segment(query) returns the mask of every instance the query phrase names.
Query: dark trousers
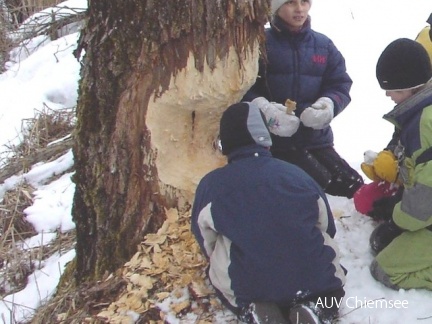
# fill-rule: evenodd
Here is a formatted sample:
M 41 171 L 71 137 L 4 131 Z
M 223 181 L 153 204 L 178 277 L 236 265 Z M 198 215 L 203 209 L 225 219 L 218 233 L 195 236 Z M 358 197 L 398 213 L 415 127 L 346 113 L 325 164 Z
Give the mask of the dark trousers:
M 324 322 L 327 323 L 337 318 L 339 313 L 339 307 L 342 303 L 343 297 L 345 296 L 345 292 L 342 287 L 334 291 L 308 296 L 307 298 L 298 300 L 295 304 L 304 304 L 313 308 L 315 308 L 319 318 Z M 288 318 L 290 309 L 294 305 L 288 306 L 284 306 L 278 305 L 284 315 L 285 318 Z
M 303 169 L 307 173 L 321 186 L 326 193 L 336 196 L 343 196 L 348 198 L 352 198 L 354 194 L 364 182 L 362 177 L 357 171 L 350 167 L 346 161 L 340 157 L 333 147 L 324 147 L 326 148 L 306 149 L 301 149 L 293 148 L 281 150 L 279 149 L 270 149 L 274 157 L 296 165 Z
M 326 293 L 311 295 L 305 298 L 300 298 L 288 303 L 279 304 L 275 303 L 283 316 L 288 322 L 291 308 L 299 304 L 303 304 L 312 309 L 323 322 L 328 323 L 337 318 L 339 314 L 339 307 L 342 303 L 345 292 L 342 287 L 334 291 Z M 241 322 L 249 324 L 257 324 L 250 312 L 248 305 L 243 307 L 236 308 L 229 304 L 226 299 L 222 296 L 220 292 L 216 290 L 217 294 L 221 299 L 222 303 L 234 313 Z

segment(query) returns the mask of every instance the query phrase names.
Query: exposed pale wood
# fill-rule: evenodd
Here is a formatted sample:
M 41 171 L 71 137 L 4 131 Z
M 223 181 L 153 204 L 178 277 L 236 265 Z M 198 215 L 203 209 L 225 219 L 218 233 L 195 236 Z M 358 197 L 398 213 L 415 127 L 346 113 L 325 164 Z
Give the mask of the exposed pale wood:
M 258 70 L 259 45 L 264 35 L 264 24 L 268 18 L 269 0 L 193 0 L 184 2 L 144 1 L 115 1 L 95 0 L 90 3 L 85 27 L 75 54 L 78 58 L 85 52 L 81 74 L 77 112 L 76 142 L 74 146 L 75 186 L 73 217 L 77 230 L 76 278 L 78 283 L 98 279 L 106 272 L 114 271 L 132 256 L 145 234 L 157 231 L 166 217 L 165 211 L 172 208 L 183 209 L 191 205 L 197 183 L 204 174 L 225 162 L 225 158 L 215 149 L 218 135 L 218 125 L 222 111 L 231 104 L 239 101 L 255 80 Z

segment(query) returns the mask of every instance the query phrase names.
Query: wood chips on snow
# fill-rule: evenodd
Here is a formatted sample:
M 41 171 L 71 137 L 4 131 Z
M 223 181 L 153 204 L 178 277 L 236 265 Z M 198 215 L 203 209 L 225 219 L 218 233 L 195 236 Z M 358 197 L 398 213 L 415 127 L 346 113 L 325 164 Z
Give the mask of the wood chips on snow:
M 122 274 L 128 283 L 127 290 L 120 298 L 98 314 L 98 318 L 114 323 L 134 323 L 133 318 L 151 310 L 159 309 L 161 321 L 152 321 L 148 323 L 163 323 L 169 316 L 181 319 L 187 315 L 188 318 L 195 317 L 194 323 L 213 323 L 214 313 L 223 308 L 216 297 L 206 278 L 205 271 L 207 263 L 190 229 L 190 214 L 180 215 L 176 209 L 167 210 L 167 218 L 163 225 L 156 234 L 148 234 L 140 246 L 137 253 L 124 266 Z

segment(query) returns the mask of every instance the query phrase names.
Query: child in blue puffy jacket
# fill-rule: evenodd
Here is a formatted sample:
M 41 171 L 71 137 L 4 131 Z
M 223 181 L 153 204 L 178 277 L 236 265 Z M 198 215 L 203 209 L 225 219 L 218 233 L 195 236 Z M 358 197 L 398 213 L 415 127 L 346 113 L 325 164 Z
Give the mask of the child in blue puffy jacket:
M 311 29 L 311 20 L 308 14 L 311 7 L 311 0 L 271 1 L 272 19 L 270 26 L 266 31 L 266 55 L 260 62 L 259 74 L 256 82 L 243 98 L 244 101 L 254 101 L 265 114 L 273 141 L 272 152 L 273 156 L 297 165 L 303 169 L 317 181 L 327 194 L 351 198 L 363 183 L 363 179 L 334 149 L 333 135 L 330 124 L 334 117 L 344 110 L 351 100 L 349 93 L 353 81 L 346 72 L 345 59 L 328 37 Z M 295 110 L 287 112 L 286 105 L 295 105 Z

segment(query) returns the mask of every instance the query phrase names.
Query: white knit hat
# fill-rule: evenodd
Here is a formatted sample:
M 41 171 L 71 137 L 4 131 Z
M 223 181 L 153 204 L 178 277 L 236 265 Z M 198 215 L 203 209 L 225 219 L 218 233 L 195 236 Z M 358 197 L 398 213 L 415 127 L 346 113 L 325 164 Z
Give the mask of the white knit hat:
M 286 0 L 272 0 L 271 3 L 271 12 L 273 16 L 279 8 L 286 2 L 288 1 Z M 312 6 L 312 0 L 309 0 L 309 2 Z

